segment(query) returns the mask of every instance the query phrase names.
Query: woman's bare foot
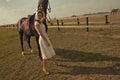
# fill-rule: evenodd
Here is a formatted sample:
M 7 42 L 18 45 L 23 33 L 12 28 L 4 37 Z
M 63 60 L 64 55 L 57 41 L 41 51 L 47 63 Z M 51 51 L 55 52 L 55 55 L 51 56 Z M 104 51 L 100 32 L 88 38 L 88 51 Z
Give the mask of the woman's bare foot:
M 47 75 L 51 74 L 47 71 L 47 70 L 43 68 L 43 72 Z

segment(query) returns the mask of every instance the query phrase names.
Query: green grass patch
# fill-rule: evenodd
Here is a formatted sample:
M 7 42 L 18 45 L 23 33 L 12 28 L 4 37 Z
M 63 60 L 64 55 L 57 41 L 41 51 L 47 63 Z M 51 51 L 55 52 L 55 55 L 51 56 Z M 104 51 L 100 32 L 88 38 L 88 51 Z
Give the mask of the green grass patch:
M 87 33 L 85 28 L 63 28 L 59 31 L 58 32 L 56 28 L 51 28 L 48 30 L 48 34 L 57 55 L 58 55 L 57 60 L 61 65 L 59 66 L 54 65 L 53 61 L 52 60 L 48 60 L 47 62 L 47 66 L 48 70 L 52 73 L 49 75 L 45 75 L 42 71 L 42 64 L 40 60 L 39 59 L 37 47 L 34 36 L 31 39 L 31 43 L 34 50 L 34 52 L 30 53 L 27 43 L 24 40 L 25 51 L 26 49 L 25 56 L 21 56 L 21 50 L 19 38 L 17 29 L 5 28 L 0 28 L 0 80 L 119 80 L 120 78 L 120 53 L 119 55 L 120 49 L 120 30 L 119 26 L 118 28 L 111 28 L 113 29 L 107 28 L 90 28 L 90 29 L 89 33 L 88 31 Z

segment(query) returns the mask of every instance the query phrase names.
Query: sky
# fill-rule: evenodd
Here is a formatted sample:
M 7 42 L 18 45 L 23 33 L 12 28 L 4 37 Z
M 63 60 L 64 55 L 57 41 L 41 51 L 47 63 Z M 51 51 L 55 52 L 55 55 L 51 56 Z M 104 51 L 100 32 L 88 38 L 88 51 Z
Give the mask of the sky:
M 68 17 L 74 15 L 81 15 L 90 13 L 105 12 L 109 12 L 111 9 L 116 8 L 120 8 L 120 0 L 48 0 L 50 1 L 51 9 L 52 12 L 49 15 L 52 17 L 50 18 L 55 18 Z M 14 24 L 17 23 L 18 20 L 23 17 L 28 17 L 26 16 L 31 15 L 36 12 L 38 3 L 38 0 L 0 0 L 0 25 L 10 24 Z

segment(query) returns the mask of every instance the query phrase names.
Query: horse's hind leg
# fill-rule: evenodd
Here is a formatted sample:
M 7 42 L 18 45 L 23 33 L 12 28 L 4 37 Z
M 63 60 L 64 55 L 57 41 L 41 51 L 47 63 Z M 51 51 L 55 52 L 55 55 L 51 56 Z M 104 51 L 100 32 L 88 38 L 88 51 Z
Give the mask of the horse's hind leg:
M 22 55 L 24 55 L 24 51 L 23 42 L 23 32 L 21 30 L 19 33 L 21 46 L 22 50 Z
M 31 46 L 30 40 L 31 36 L 28 36 L 27 38 L 27 42 L 31 52 L 32 54 L 33 50 Z

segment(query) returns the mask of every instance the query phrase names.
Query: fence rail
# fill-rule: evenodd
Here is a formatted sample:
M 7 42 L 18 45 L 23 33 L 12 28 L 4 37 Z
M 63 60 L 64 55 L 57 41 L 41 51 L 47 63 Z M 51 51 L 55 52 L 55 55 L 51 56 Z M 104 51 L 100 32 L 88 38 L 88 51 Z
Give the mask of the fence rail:
M 91 25 L 101 25 L 116 24 L 120 24 L 120 14 L 113 14 L 115 15 L 109 14 L 108 15 L 106 14 L 104 15 L 92 15 L 88 16 L 76 17 L 67 18 L 59 19 L 53 19 L 51 22 L 51 24 L 47 22 L 48 24 L 48 26 L 66 26 L 70 25 L 73 26 L 71 25 L 76 26 L 79 25 L 77 26 L 84 25 L 88 26 Z M 14 27 L 12 28 L 16 27 L 16 24 L 9 24 L 7 25 L 1 25 L 0 27 Z
M 62 19 L 54 19 L 52 22 L 54 26 L 57 25 L 55 26 L 61 25 L 59 26 L 72 25 L 88 25 L 86 26 L 91 25 L 101 25 L 114 24 L 120 24 L 120 14 L 115 14 L 117 15 L 97 15 L 89 16 L 75 17 L 68 18 Z

